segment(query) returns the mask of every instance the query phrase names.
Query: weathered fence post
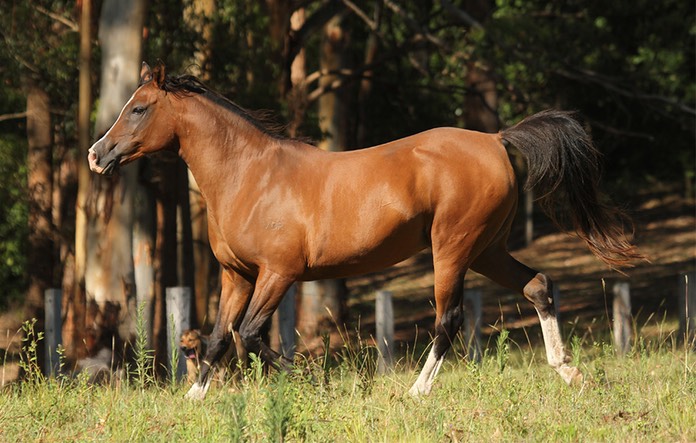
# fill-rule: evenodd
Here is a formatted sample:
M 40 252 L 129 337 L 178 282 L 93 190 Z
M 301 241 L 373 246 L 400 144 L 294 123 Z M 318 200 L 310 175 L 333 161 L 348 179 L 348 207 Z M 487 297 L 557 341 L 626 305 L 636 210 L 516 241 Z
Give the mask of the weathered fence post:
M 278 323 L 279 347 L 281 355 L 290 360 L 294 360 L 295 348 L 296 299 L 297 285 L 293 284 L 288 290 L 284 296 L 278 308 Z
M 377 292 L 376 297 L 376 339 L 379 352 L 378 368 L 378 372 L 382 374 L 386 372 L 392 366 L 394 349 L 394 320 L 392 294 L 390 291 L 382 290 Z
M 686 343 L 696 344 L 696 271 L 693 271 L 679 275 L 679 293 L 677 298 L 679 306 L 680 317 L 680 337 L 683 337 Z
M 168 365 L 172 360 L 173 352 L 180 352 L 178 345 L 180 337 L 183 331 L 190 329 L 191 307 L 191 289 L 187 287 L 167 287 L 166 292 L 167 339 L 167 345 Z M 185 359 L 180 353 L 177 368 L 170 368 L 172 374 L 175 374 L 177 380 L 181 380 L 186 373 L 186 364 Z
M 482 358 L 481 341 L 481 319 L 482 315 L 481 292 L 479 289 L 465 289 L 463 298 L 465 319 L 464 320 L 464 338 L 469 361 L 480 363 Z
M 44 372 L 47 376 L 54 376 L 59 372 L 60 366 L 59 355 L 57 351 L 58 345 L 62 344 L 62 323 L 61 310 L 62 290 L 52 288 L 45 290 L 45 364 Z
M 619 355 L 625 355 L 630 349 L 632 337 L 632 318 L 631 311 L 630 288 L 629 282 L 623 281 L 619 281 L 614 283 L 612 290 L 614 295 L 613 302 L 613 331 L 614 345 L 616 350 Z

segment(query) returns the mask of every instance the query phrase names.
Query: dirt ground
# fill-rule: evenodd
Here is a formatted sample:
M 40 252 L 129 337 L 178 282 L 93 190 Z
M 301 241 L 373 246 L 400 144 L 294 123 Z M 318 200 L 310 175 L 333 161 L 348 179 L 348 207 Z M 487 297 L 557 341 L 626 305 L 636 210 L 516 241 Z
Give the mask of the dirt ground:
M 560 289 L 560 314 L 565 329 L 606 336 L 609 330 L 612 299 L 611 286 L 617 279 L 630 281 L 633 314 L 638 326 L 666 319 L 673 325 L 678 312 L 679 279 L 684 273 L 696 271 L 696 206 L 693 199 L 686 199 L 672 192 L 664 191 L 642 196 L 624 206 L 629 209 L 635 223 L 635 242 L 651 261 L 639 263 L 624 276 L 610 270 L 593 256 L 579 239 L 558 232 L 541 213 L 535 217 L 535 239 L 530 246 L 511 248 L 514 257 L 526 264 L 549 275 Z M 374 332 L 374 293 L 381 289 L 393 291 L 397 349 L 428 341 L 428 333 L 433 330 L 434 311 L 432 303 L 433 279 L 430 251 L 424 252 L 382 272 L 347 280 L 350 295 L 347 332 L 352 334 L 359 329 L 362 337 L 370 337 Z M 496 331 L 503 327 L 534 342 L 541 337 L 534 309 L 521 296 L 510 293 L 471 271 L 467 276 L 466 288 L 479 288 L 482 294 L 484 343 Z M 17 376 L 17 354 L 20 344 L 17 331 L 20 327 L 20 316 L 17 310 L 0 313 L 0 387 Z M 314 351 L 321 349 L 321 341 L 300 344 L 300 349 L 308 347 Z M 331 338 L 334 345 L 340 344 L 340 336 L 334 331 Z

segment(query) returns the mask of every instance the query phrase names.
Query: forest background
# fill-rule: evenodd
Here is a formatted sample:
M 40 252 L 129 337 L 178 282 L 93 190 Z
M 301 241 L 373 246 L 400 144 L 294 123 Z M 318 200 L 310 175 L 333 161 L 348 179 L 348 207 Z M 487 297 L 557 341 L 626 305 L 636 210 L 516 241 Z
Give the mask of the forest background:
M 126 354 L 135 333 L 136 305 L 145 305 L 157 359 L 166 347 L 164 292 L 168 286 L 190 286 L 194 293 L 192 324 L 208 331 L 215 316 L 219 271 L 207 244 L 205 205 L 182 162 L 166 157 L 139 160 L 112 179 L 88 174 L 85 149 L 106 131 L 137 84 L 140 62 L 165 62 L 169 73 L 189 73 L 201 77 L 209 86 L 246 108 L 271 110 L 290 136 L 312 138 L 321 149 L 340 150 L 371 146 L 438 126 L 454 126 L 493 132 L 541 109 L 552 108 L 579 110 L 604 156 L 604 185 L 619 203 L 646 189 L 666 187 L 683 196 L 693 196 L 695 167 L 696 77 L 696 23 L 693 2 L 640 0 L 629 2 L 513 0 L 366 1 L 336 0 L 151 0 L 3 1 L 0 31 L 0 310 L 21 306 L 24 318 L 43 318 L 44 289 L 63 288 L 64 342 L 68 358 L 79 359 L 107 347 Z M 342 281 L 304 285 L 298 300 L 298 329 L 311 338 L 325 327 L 324 305 L 342 318 L 350 294 Z M 321 299 L 319 305 L 302 301 L 311 292 Z

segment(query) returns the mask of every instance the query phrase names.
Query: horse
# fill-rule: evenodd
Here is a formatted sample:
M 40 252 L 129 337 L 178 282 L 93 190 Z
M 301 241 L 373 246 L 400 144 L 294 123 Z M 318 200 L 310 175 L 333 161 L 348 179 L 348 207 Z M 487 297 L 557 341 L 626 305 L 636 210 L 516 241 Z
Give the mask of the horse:
M 506 245 L 518 203 L 518 183 L 507 151 L 512 145 L 526 156 L 528 164 L 527 186 L 534 189 L 549 214 L 566 213 L 573 229 L 599 259 L 616 270 L 643 257 L 625 233 L 623 213 L 606 202 L 599 190 L 600 155 L 587 132 L 572 113 L 555 110 L 541 111 L 498 133 L 490 134 L 455 128 L 436 128 L 374 147 L 344 152 L 328 152 L 272 131 L 251 114 L 189 75 L 168 76 L 162 63 L 152 68 L 143 62 L 139 86 L 123 108 L 116 122 L 87 152 L 91 171 L 111 175 L 121 166 L 150 153 L 166 150 L 175 152 L 187 163 L 207 203 L 210 245 L 223 270 L 219 310 L 197 381 L 186 394 L 187 398 L 203 400 L 209 388 L 212 372 L 238 332 L 247 351 L 257 354 L 265 364 L 282 370 L 291 364 L 263 342 L 259 333 L 293 282 L 352 276 L 390 266 L 431 247 L 434 274 L 435 330 L 428 356 L 409 393 L 415 397 L 429 394 L 450 344 L 463 322 L 463 282 L 468 268 L 519 294 L 533 304 L 540 320 L 548 363 L 568 385 L 583 380 L 580 370 L 571 365 L 560 334 L 552 293 L 552 279 L 510 256 Z

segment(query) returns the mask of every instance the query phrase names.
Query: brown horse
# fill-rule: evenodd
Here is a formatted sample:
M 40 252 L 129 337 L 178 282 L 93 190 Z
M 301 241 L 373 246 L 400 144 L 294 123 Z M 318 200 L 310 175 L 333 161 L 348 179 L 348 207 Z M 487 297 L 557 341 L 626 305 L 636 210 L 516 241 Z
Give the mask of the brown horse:
M 207 202 L 211 248 L 224 269 L 219 312 L 198 380 L 186 396 L 203 399 L 209 387 L 211 371 L 232 342 L 233 331 L 238 331 L 246 348 L 274 367 L 289 365 L 261 341 L 260 330 L 293 282 L 349 276 L 390 266 L 426 248 L 432 248 L 436 310 L 435 338 L 425 365 L 410 392 L 414 396 L 429 393 L 447 350 L 463 319 L 462 292 L 464 277 L 469 268 L 524 296 L 538 310 L 549 363 L 567 383 L 583 378 L 579 371 L 568 364 L 553 306 L 551 279 L 510 257 L 505 247 L 517 205 L 517 182 L 505 147 L 512 144 L 528 157 L 529 180 L 551 212 L 562 196 L 576 232 L 602 261 L 615 268 L 641 256 L 623 235 L 620 213 L 602 203 L 598 195 L 598 153 L 580 124 L 569 113 L 554 111 L 541 112 L 496 135 L 451 128 L 438 128 L 372 148 L 334 154 L 272 133 L 245 111 L 209 89 L 192 76 L 167 77 L 161 64 L 153 70 L 143 63 L 140 85 L 123 109 L 113 127 L 89 149 L 88 161 L 93 172 L 106 173 L 153 151 L 170 150 L 178 153 L 189 166 Z

